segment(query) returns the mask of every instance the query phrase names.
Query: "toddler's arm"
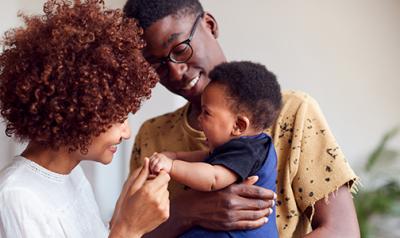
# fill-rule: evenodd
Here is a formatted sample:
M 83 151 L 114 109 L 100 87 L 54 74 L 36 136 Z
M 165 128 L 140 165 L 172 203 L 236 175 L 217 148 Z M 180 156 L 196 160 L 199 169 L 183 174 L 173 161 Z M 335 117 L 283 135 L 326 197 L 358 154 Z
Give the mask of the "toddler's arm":
M 162 170 L 168 172 L 173 179 L 178 182 L 186 185 L 196 190 L 203 191 L 212 191 L 221 189 L 235 182 L 238 177 L 235 173 L 223 166 L 217 165 L 212 165 L 202 162 L 188 162 L 179 159 L 182 154 L 179 153 L 193 153 L 191 152 L 178 152 L 177 155 L 169 157 L 162 153 L 155 153 L 150 159 L 150 168 L 153 173 L 158 173 Z M 189 158 L 194 160 L 198 159 L 198 157 L 194 156 Z
M 196 151 L 189 151 L 169 152 L 161 152 L 161 154 L 162 154 L 173 160 L 177 159 L 189 162 L 202 162 L 208 156 L 209 152 L 208 150 L 204 151 L 205 150 L 198 150 Z
M 201 162 L 188 162 L 180 160 L 174 160 L 172 166 L 170 175 L 174 180 L 178 182 L 186 185 L 196 190 L 201 191 L 213 191 L 221 189 L 226 187 L 232 184 L 237 181 L 238 177 L 234 172 L 221 165 L 212 165 L 207 163 Z

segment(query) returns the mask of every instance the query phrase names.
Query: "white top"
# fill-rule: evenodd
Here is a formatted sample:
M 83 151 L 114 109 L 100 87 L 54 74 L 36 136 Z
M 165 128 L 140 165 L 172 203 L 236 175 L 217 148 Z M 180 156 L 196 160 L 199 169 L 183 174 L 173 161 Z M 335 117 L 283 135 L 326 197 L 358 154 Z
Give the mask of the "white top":
M 35 238 L 53 237 L 58 238 L 99 238 L 108 237 L 108 230 L 101 219 L 99 209 L 94 197 L 92 189 L 80 166 L 76 166 L 69 175 L 63 175 L 52 172 L 25 158 L 18 156 L 12 163 L 0 172 L 0 238 L 20 238 L 24 237 Z

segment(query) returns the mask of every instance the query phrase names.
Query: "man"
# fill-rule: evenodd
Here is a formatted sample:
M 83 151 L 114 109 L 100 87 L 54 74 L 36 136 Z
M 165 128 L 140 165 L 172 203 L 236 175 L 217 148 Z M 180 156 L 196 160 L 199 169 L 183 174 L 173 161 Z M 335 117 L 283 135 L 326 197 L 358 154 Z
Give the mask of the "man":
M 266 131 L 273 137 L 278 156 L 277 203 L 277 218 L 278 228 L 281 237 L 359 237 L 358 224 L 350 190 L 357 181 L 357 177 L 346 162 L 315 100 L 304 93 L 291 91 L 283 93 L 283 106 L 279 117 L 273 126 Z M 204 12 L 198 0 L 128 0 L 124 9 L 127 16 L 137 18 L 144 31 L 144 35 L 147 45 L 143 53 L 146 58 L 157 70 L 162 84 L 173 93 L 180 95 L 188 100 L 188 104 L 178 110 L 149 120 L 143 124 L 136 138 L 131 161 L 131 170 L 141 165 L 144 157 L 149 156 L 155 152 L 206 149 L 206 141 L 197 119 L 201 109 L 201 94 L 209 81 L 207 74 L 218 64 L 227 61 L 218 41 L 218 24 L 210 13 Z M 201 226 L 208 229 L 223 230 L 249 229 L 261 226 L 266 221 L 265 216 L 270 215 L 270 207 L 274 205 L 274 194 L 270 191 L 252 185 L 256 178 L 249 178 L 245 183 L 233 185 L 221 191 L 204 193 L 194 191 L 177 184 L 170 185 L 171 197 L 171 218 L 149 236 L 152 237 L 175 237 L 194 226 Z

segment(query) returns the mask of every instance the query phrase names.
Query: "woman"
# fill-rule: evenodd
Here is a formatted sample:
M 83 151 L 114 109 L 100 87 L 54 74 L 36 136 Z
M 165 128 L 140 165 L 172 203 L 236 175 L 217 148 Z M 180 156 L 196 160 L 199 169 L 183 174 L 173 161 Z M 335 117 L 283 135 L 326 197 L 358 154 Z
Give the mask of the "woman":
M 143 100 L 150 97 L 151 89 L 157 82 L 157 76 L 139 53 L 144 44 L 141 38 L 142 31 L 134 20 L 126 19 L 119 10 L 105 10 L 101 0 L 87 0 L 83 3 L 77 0 L 73 3 L 62 0 L 49 0 L 44 6 L 44 16 L 22 16 L 27 27 L 12 29 L 6 33 L 3 42 L 3 51 L 0 55 L 0 106 L 1 114 L 6 124 L 6 134 L 22 141 L 27 141 L 28 145 L 21 155 L 16 157 L 13 162 L 0 173 L 0 237 L 139 237 L 153 229 L 169 217 L 169 204 L 167 186 L 169 178 L 164 172 L 152 180 L 148 180 L 148 161 L 127 180 L 114 213 L 110 232 L 102 222 L 92 190 L 79 165 L 82 160 L 90 160 L 106 164 L 110 163 L 119 143 L 130 136 L 130 130 L 127 124 L 128 112 L 136 112 Z

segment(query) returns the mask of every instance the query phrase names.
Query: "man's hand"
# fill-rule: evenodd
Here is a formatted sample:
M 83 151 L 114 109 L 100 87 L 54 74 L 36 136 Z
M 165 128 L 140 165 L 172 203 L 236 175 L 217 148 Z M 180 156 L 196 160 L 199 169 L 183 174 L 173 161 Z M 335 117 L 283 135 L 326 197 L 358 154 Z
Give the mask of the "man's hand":
M 188 219 L 192 221 L 193 225 L 198 225 L 208 229 L 217 230 L 232 230 L 253 229 L 261 226 L 269 220 L 265 217 L 272 213 L 272 208 L 275 204 L 276 194 L 272 191 L 268 190 L 264 188 L 252 185 L 257 181 L 258 177 L 254 176 L 239 184 L 234 184 L 220 191 L 203 193 L 193 191 L 192 195 L 192 199 L 185 197 L 186 201 L 190 201 L 190 205 L 182 201 L 182 211 L 186 213 Z

